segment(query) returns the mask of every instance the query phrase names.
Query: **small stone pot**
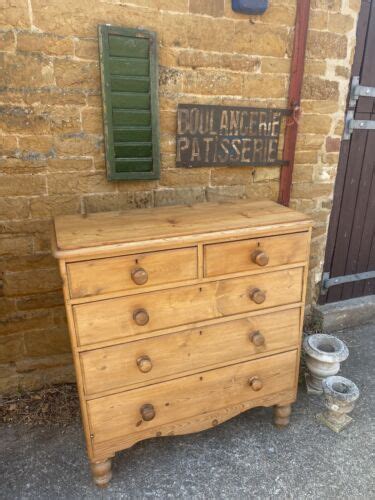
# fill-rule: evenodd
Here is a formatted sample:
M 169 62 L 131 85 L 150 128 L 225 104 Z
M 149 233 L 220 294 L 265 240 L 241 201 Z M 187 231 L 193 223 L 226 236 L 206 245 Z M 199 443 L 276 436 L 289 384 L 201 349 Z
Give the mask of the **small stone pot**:
M 323 393 L 322 382 L 327 377 L 336 375 L 340 369 L 340 362 L 344 361 L 348 356 L 349 352 L 345 343 L 336 337 L 325 334 L 314 334 L 305 338 L 303 345 L 306 356 L 306 364 L 309 371 L 306 377 L 307 392 L 319 394 Z
M 339 376 L 330 376 L 322 382 L 325 404 L 327 410 L 323 413 L 318 415 L 319 420 L 326 424 L 330 429 L 336 432 L 340 432 L 344 428 L 353 420 L 348 414 L 353 410 L 355 403 L 359 396 L 359 390 L 355 383 L 346 378 Z

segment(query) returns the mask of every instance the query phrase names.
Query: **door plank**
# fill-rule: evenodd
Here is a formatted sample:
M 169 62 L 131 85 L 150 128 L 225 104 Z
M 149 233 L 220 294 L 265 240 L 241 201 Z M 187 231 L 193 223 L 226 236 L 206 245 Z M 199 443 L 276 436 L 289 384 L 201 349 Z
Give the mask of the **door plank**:
M 360 80 L 360 85 L 375 86 L 375 71 L 374 58 L 375 36 L 375 2 L 372 0 L 369 16 L 368 27 L 365 47 L 361 69 Z M 366 112 L 371 113 L 373 106 L 373 99 L 365 97 L 360 97 L 356 108 L 357 112 Z
M 331 270 L 330 277 L 341 276 L 345 274 L 346 261 L 353 224 L 357 195 L 359 187 L 360 174 L 363 156 L 366 143 L 366 136 L 360 131 L 355 130 L 352 135 L 346 174 L 337 233 L 332 265 Z M 330 302 L 339 301 L 341 298 L 342 286 L 336 286 L 328 290 L 328 299 Z
M 369 241 L 363 238 L 364 227 L 365 223 L 370 192 L 374 162 L 374 157 L 375 149 L 371 144 L 371 140 L 375 139 L 367 132 L 363 131 L 362 133 L 366 138 L 366 143 L 364 156 L 360 173 L 360 177 L 353 223 L 345 269 L 345 274 L 349 275 L 366 270 L 367 262 L 359 259 L 361 247 L 368 247 Z M 344 300 L 351 298 L 353 291 L 353 283 L 343 285 L 341 298 Z

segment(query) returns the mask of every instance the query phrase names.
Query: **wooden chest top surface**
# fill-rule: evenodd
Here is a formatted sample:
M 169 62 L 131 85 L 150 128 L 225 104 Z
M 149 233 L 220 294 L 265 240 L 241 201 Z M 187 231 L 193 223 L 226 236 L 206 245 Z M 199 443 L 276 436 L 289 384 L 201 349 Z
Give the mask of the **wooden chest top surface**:
M 85 215 L 59 216 L 55 218 L 56 252 L 67 252 L 79 249 L 98 247 L 148 240 L 158 240 L 202 234 L 210 234 L 245 229 L 263 229 L 272 231 L 272 227 L 283 225 L 287 229 L 297 228 L 301 230 L 307 229 L 311 224 L 307 216 L 271 201 L 264 201 L 250 202 L 246 200 L 229 202 L 196 204 L 192 206 L 173 206 L 144 209 L 129 210 L 121 212 L 108 212 Z

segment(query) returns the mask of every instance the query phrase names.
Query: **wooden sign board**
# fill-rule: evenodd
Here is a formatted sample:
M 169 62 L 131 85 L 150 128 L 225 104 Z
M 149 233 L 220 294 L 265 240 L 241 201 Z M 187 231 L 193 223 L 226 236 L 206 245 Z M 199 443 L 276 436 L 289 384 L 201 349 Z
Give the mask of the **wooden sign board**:
M 177 112 L 176 163 L 177 167 L 226 166 L 265 166 L 284 165 L 284 161 L 278 159 L 279 141 L 282 117 L 291 114 L 289 110 L 266 108 L 236 107 L 208 105 L 179 104 Z

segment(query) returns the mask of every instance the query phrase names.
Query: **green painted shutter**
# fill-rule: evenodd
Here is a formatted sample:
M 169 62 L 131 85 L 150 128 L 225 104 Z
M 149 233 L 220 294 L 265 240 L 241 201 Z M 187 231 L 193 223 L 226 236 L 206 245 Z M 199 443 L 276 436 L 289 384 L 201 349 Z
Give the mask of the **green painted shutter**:
M 158 70 L 156 33 L 145 30 L 114 27 L 107 25 L 99 25 L 99 32 L 101 70 L 107 175 L 110 180 L 129 179 L 159 179 L 160 162 L 159 139 L 158 98 Z

